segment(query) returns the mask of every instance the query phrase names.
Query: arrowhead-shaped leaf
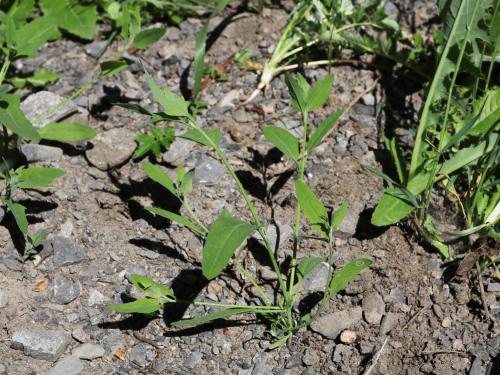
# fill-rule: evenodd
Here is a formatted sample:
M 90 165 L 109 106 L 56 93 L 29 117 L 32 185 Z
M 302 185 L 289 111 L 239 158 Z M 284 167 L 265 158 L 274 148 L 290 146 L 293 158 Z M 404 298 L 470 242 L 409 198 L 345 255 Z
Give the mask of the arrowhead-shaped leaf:
M 412 212 L 414 208 L 414 206 L 408 202 L 400 198 L 393 195 L 393 194 L 398 192 L 398 189 L 389 188 L 385 190 L 376 207 L 372 215 L 371 223 L 376 226 L 387 226 L 398 222 L 404 218 Z
M 144 30 L 138 33 L 135 37 L 131 47 L 134 48 L 142 49 L 146 48 L 152 44 L 160 39 L 166 33 L 166 29 L 162 27 L 157 28 L 152 28 Z
M 251 233 L 255 230 L 255 226 L 246 222 L 233 218 L 227 211 L 222 213 L 219 217 L 211 226 L 204 245 L 203 252 L 202 268 L 203 274 L 209 280 L 214 278 L 220 274 L 226 266 L 236 250 Z

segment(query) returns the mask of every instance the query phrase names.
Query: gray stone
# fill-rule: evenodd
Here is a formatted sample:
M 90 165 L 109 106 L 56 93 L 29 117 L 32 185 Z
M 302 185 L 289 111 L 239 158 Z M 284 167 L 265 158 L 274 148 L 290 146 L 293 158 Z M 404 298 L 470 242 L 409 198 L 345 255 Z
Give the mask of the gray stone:
M 476 357 L 473 361 L 468 373 L 468 375 L 485 375 L 486 373 L 486 368 L 482 366 L 482 360 L 478 357 Z
M 500 292 L 500 283 L 496 282 L 489 282 L 487 286 L 487 291 L 490 292 Z
M 97 290 L 95 289 L 91 289 L 90 293 L 89 291 L 88 305 L 91 306 L 100 305 L 104 303 L 105 299 L 104 295 Z
M 368 106 L 371 106 L 375 105 L 375 98 L 373 94 L 369 93 L 365 95 L 362 98 L 363 103 Z
M 22 265 L 17 258 L 10 254 L 8 254 L 4 256 L 3 260 L 3 264 L 9 269 L 13 271 L 21 271 L 22 269 Z
M 247 112 L 244 109 L 240 108 L 233 113 L 233 119 L 238 122 L 242 123 L 251 122 L 253 119 L 251 115 Z
M 128 339 L 129 339 L 129 336 L 118 332 L 116 333 L 112 333 L 105 337 L 101 342 L 103 346 L 108 354 L 113 355 L 117 350 L 125 347 Z
M 254 364 L 253 371 L 252 369 L 251 375 L 266 375 L 270 374 L 270 370 L 267 364 L 268 355 L 265 351 L 260 353 L 256 353 L 253 358 L 252 361 Z
M 82 372 L 84 367 L 82 361 L 78 358 L 74 356 L 67 356 L 56 363 L 54 367 L 49 370 L 45 375 L 76 375 Z
M 212 158 L 208 157 L 203 157 L 197 164 L 195 168 L 194 182 L 195 184 L 216 185 L 224 174 L 225 172 L 225 167 L 218 161 Z
M 335 363 L 341 362 L 343 357 L 347 358 L 351 356 L 353 351 L 353 348 L 349 346 L 341 344 L 337 344 L 335 348 L 334 353 L 332 358 L 333 362 L 337 362 Z
M 398 18 L 399 12 L 398 8 L 395 6 L 393 2 L 389 1 L 387 1 L 384 6 L 384 11 L 386 15 L 390 18 L 395 20 Z
M 52 247 L 54 255 L 53 258 L 53 263 L 55 267 L 59 267 L 79 263 L 87 258 L 85 252 L 74 242 L 70 239 L 65 237 L 57 236 L 50 241 L 50 246 Z
M 348 138 L 342 135 L 343 134 L 338 134 L 335 138 L 335 144 L 333 148 L 333 152 L 337 155 L 341 156 L 345 154 L 347 150 L 347 147 L 349 142 Z
M 60 148 L 45 145 L 35 144 L 22 144 L 21 147 L 21 152 L 26 158 L 27 162 L 39 162 L 37 161 L 46 162 L 53 162 L 61 160 L 63 153 Z
M 183 366 L 189 369 L 192 369 L 202 362 L 203 356 L 203 354 L 197 351 L 194 351 L 196 352 L 192 352 L 185 360 L 184 359 Z
M 86 151 L 86 157 L 92 165 L 104 171 L 108 170 L 121 165 L 131 158 L 136 148 L 135 134 L 124 128 L 114 128 L 110 130 L 99 134 L 92 140 L 93 148 Z
M 35 331 L 22 330 L 14 332 L 12 339 L 11 346 L 13 349 L 22 350 L 24 354 L 33 357 L 33 358 L 55 362 L 66 349 L 70 342 L 70 338 L 64 332 L 58 331 Z
M 391 289 L 389 295 L 385 295 L 384 298 L 385 302 L 397 304 L 398 303 L 405 303 L 406 299 L 406 296 L 405 291 L 398 287 L 394 287 L 396 288 Z
M 345 217 L 335 233 L 335 235 L 344 239 L 353 236 L 356 232 L 357 226 L 359 219 L 359 213 L 352 209 L 348 209 Z
M 143 368 L 147 366 L 156 359 L 157 354 L 153 346 L 149 344 L 145 343 L 139 343 L 133 347 L 129 354 L 129 359 L 132 364 L 140 368 Z
M 73 350 L 72 355 L 78 357 L 78 358 L 90 360 L 102 357 L 105 353 L 105 350 L 101 345 L 92 343 L 84 343 Z
M 84 46 L 85 52 L 89 55 L 97 59 L 100 55 L 105 49 L 108 43 L 107 41 L 95 41 Z
M 353 327 L 356 324 L 362 319 L 362 311 L 361 307 L 356 307 L 349 309 L 336 312 L 324 315 L 312 322 L 311 327 L 312 330 L 330 339 L 336 339 L 342 330 Z
M 385 304 L 382 298 L 378 293 L 374 292 L 364 296 L 362 303 L 363 313 L 365 319 L 368 323 L 373 324 L 379 324 L 385 312 Z
M 193 149 L 194 144 L 192 141 L 177 137 L 168 150 L 163 155 L 163 161 L 172 165 L 178 166 L 184 164 L 191 154 Z
M 67 277 L 61 276 L 55 276 L 52 280 L 49 288 L 48 295 L 51 301 L 57 304 L 67 304 L 73 301 L 80 295 L 81 291 L 81 285 L 77 282 L 75 282 L 71 279 Z
M 295 367 L 300 366 L 302 363 L 303 355 L 304 354 L 299 352 L 292 355 L 286 360 L 286 364 L 285 365 L 286 369 L 294 368 Z
M 49 123 L 54 122 L 73 113 L 77 112 L 78 108 L 74 102 L 70 101 L 65 103 L 66 99 L 61 96 L 48 91 L 40 91 L 28 96 L 20 105 L 21 109 L 29 120 L 32 122 L 35 127 L 40 128 Z M 61 108 L 43 120 L 35 122 L 34 119 L 59 106 L 63 106 Z
M 328 278 L 329 265 L 325 262 L 322 262 L 302 280 L 302 287 L 305 292 L 311 293 L 319 291 L 324 291 L 325 289 Z
M 0 364 L 0 375 L 6 375 L 8 374 L 7 371 L 6 367 L 2 364 Z
M 9 301 L 9 295 L 7 291 L 3 289 L 0 289 L 0 309 L 4 308 L 8 305 Z
M 399 320 L 402 316 L 402 314 L 398 313 L 388 312 L 384 317 L 381 324 L 379 332 L 379 334 L 383 336 L 386 335 L 398 324 Z
M 359 344 L 359 346 L 361 354 L 368 354 L 372 353 L 375 348 L 375 344 L 371 342 L 364 340 L 362 340 Z
M 267 237 L 270 243 L 272 248 L 275 250 L 278 239 L 278 233 L 279 235 L 279 241 L 278 248 L 288 241 L 293 238 L 293 228 L 289 225 L 285 224 L 283 225 L 279 225 L 278 228 L 274 225 L 269 225 L 266 230 Z M 252 237 L 258 241 L 262 246 L 266 246 L 265 245 L 264 241 L 257 231 Z

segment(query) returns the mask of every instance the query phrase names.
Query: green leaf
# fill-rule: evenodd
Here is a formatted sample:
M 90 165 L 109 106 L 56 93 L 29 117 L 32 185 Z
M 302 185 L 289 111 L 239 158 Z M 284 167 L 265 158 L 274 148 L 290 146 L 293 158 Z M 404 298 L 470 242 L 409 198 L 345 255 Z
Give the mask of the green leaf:
M 92 128 L 87 125 L 78 123 L 57 123 L 53 122 L 46 125 L 38 131 L 42 139 L 65 142 L 77 142 L 82 141 L 89 140 L 95 137 L 96 131 Z
M 122 59 L 111 60 L 102 62 L 100 65 L 101 70 L 100 75 L 102 77 L 109 77 L 114 76 L 118 74 L 122 71 L 126 69 L 131 63 L 130 61 L 124 58 L 120 58 Z
M 343 113 L 344 111 L 340 110 L 329 115 L 317 128 L 313 133 L 310 138 L 307 144 L 307 149 L 309 153 L 316 147 L 321 144 L 322 140 L 326 136 Z
M 41 87 L 46 85 L 49 83 L 57 81 L 59 79 L 60 75 L 59 73 L 48 71 L 50 70 L 43 69 L 42 70 L 36 71 L 32 76 L 26 77 L 26 81 L 30 84 L 35 87 Z
M 35 13 L 35 0 L 16 0 L 10 7 L 8 13 L 17 24 L 23 24 L 27 19 L 32 17 Z
M 203 275 L 210 280 L 219 275 L 227 265 L 236 250 L 251 233 L 255 230 L 255 226 L 246 222 L 231 217 L 229 213 L 225 210 L 211 226 L 205 242 L 203 250 L 202 269 Z
M 162 91 L 150 75 L 146 71 L 146 80 L 156 102 L 162 106 L 165 113 L 170 116 L 181 117 L 185 117 L 189 116 L 188 106 L 185 100 L 182 96 L 177 96 L 171 91 L 167 89 Z
M 160 27 L 158 28 L 152 28 L 139 32 L 134 38 L 133 42 L 131 46 L 133 48 L 143 49 L 148 47 L 155 42 L 162 38 L 166 31 L 166 28 Z
M 154 207 L 146 207 L 146 210 L 156 215 L 162 216 L 167 219 L 178 223 L 192 230 L 194 232 L 203 235 L 204 231 L 195 224 L 186 218 L 182 216 L 169 211 Z
M 179 328 L 187 327 L 201 324 L 209 322 L 213 320 L 221 319 L 235 315 L 240 314 L 249 313 L 253 313 L 256 311 L 251 307 L 237 307 L 233 308 L 229 308 L 225 310 L 218 311 L 207 315 L 190 319 L 181 320 L 176 322 L 172 323 L 173 326 Z
M 115 312 L 122 313 L 133 313 L 150 314 L 157 311 L 161 310 L 161 304 L 157 300 L 148 298 L 141 298 L 132 302 L 121 304 L 112 304 L 108 305 L 109 309 Z
M 302 278 L 306 277 L 306 276 L 311 272 L 322 262 L 323 258 L 311 256 L 312 257 L 304 257 L 299 263 L 297 267 L 298 275 Z
M 332 232 L 336 230 L 340 225 L 343 221 L 346 215 L 348 210 L 348 207 L 347 203 L 343 202 L 332 214 L 330 227 Z
M 193 179 L 195 174 L 195 170 L 194 169 L 189 171 L 183 176 L 182 181 L 180 185 L 179 190 L 182 194 L 186 194 L 190 192 L 191 192 L 192 188 Z
M 407 201 L 392 195 L 401 191 L 399 189 L 391 188 L 389 189 L 385 189 L 383 194 L 376 207 L 372 215 L 371 223 L 376 226 L 385 226 L 397 223 L 411 213 L 415 207 Z
M 330 94 L 333 82 L 333 76 L 330 75 L 325 78 L 317 82 L 315 86 L 310 90 L 307 96 L 307 103 L 306 108 L 310 111 L 318 109 L 322 107 L 327 101 Z
M 79 4 L 79 0 L 67 0 L 63 1 L 45 0 L 41 0 L 41 7 L 44 13 L 44 14 L 53 16 L 56 20 L 59 27 L 72 34 L 87 40 L 92 39 L 95 33 L 97 18 L 97 14 L 96 5 L 92 4 Z
M 32 125 L 21 110 L 20 107 L 20 100 L 17 95 L 9 94 L 0 95 L 0 123 L 1 123 L 14 133 L 25 139 L 36 141 L 40 141 L 40 136 L 37 130 Z
M 305 112 L 307 109 L 307 93 L 302 85 L 300 85 L 298 80 L 293 78 L 290 74 L 286 74 L 285 79 L 287 85 L 292 99 L 292 104 L 297 111 Z M 300 74 L 297 75 L 300 76 Z
M 144 170 L 148 176 L 150 178 L 164 187 L 172 194 L 177 197 L 177 192 L 172 179 L 157 166 L 149 162 L 145 162 L 143 166 Z
M 165 297 L 169 297 L 173 298 L 174 294 L 173 290 L 166 287 L 153 281 L 145 276 L 138 274 L 134 274 L 130 276 L 130 280 L 133 285 L 147 296 L 156 299 L 160 299 Z
M 64 175 L 64 171 L 62 169 L 46 167 L 31 167 L 22 169 L 17 172 L 18 177 L 17 180 L 16 187 L 22 189 L 30 189 L 48 187 L 52 186 L 53 181 L 58 178 Z
M 309 222 L 314 230 L 321 234 L 328 236 L 329 231 L 328 230 L 329 227 L 327 210 L 317 197 L 302 180 L 297 180 L 295 185 L 298 203 L 299 203 L 301 210 L 306 218 Z
M 263 132 L 265 137 L 267 141 L 271 143 L 275 146 L 284 154 L 297 163 L 299 156 L 299 144 L 297 140 L 290 132 L 285 129 L 274 126 L 270 126 L 265 128 Z
M 32 21 L 23 25 L 17 30 L 15 38 L 15 47 L 17 56 L 21 56 L 34 57 L 36 53 L 36 50 L 49 40 L 58 38 L 60 34 L 57 28 L 56 22 L 54 18 L 50 16 L 44 16 L 42 17 L 37 17 Z
M 203 133 L 205 133 L 208 137 L 215 145 L 219 145 L 222 135 L 220 129 L 205 129 L 201 130 L 197 129 L 191 129 L 179 136 L 179 137 L 187 139 L 210 148 L 214 148 L 206 138 Z
M 404 163 L 405 162 L 401 151 L 396 141 L 396 137 L 386 141 L 386 147 L 390 152 L 396 168 L 398 175 L 400 183 L 405 184 L 407 180 L 407 172 L 406 167 Z
M 5 199 L 5 202 L 10 212 L 12 212 L 12 213 L 17 224 L 22 233 L 26 235 L 28 232 L 28 222 L 26 216 L 26 212 L 25 214 L 26 209 L 23 205 L 14 202 L 10 199 Z
M 371 260 L 363 258 L 358 259 L 348 263 L 335 273 L 330 283 L 330 297 L 334 297 L 338 292 L 346 288 L 349 283 L 364 269 L 372 264 Z

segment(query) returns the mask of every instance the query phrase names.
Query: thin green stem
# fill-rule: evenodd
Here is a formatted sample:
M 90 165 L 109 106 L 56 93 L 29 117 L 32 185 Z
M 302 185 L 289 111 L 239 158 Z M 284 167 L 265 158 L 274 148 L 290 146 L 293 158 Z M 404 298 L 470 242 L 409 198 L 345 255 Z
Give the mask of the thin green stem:
M 206 233 L 208 233 L 208 229 L 199 218 L 191 207 L 186 197 L 181 198 L 182 205 L 183 205 L 190 216 L 201 229 Z
M 253 286 L 262 298 L 263 298 L 266 305 L 272 305 L 272 302 L 266 294 L 264 290 L 258 285 L 256 281 L 253 277 L 245 268 L 241 263 L 236 257 L 233 257 L 233 261 L 239 270 L 244 276 Z
M 0 85 L 2 85 L 9 67 L 10 65 L 10 57 L 11 56 L 7 55 L 2 65 L 2 67 L 0 70 Z
M 174 302 L 179 303 L 190 304 L 204 306 L 220 307 L 227 308 L 251 308 L 256 311 L 282 311 L 282 308 L 277 306 L 259 306 L 241 305 L 229 304 L 214 302 L 195 301 L 181 300 L 177 300 Z
M 215 152 L 236 184 L 245 201 L 257 228 L 258 233 L 260 234 L 263 240 L 274 270 L 277 276 L 280 287 L 284 295 L 286 302 L 289 298 L 287 291 L 279 266 L 274 255 L 274 251 L 267 236 L 265 227 L 264 227 L 252 202 L 251 201 L 249 196 L 235 172 L 222 151 L 220 149 L 207 134 L 204 129 L 198 126 L 194 118 L 190 117 L 185 124 L 190 128 L 198 130 L 203 136 L 208 144 Z

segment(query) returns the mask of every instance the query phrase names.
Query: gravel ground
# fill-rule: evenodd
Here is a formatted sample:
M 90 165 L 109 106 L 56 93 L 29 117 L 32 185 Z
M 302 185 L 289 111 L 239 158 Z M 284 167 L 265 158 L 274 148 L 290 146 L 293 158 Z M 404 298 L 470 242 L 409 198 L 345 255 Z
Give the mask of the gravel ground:
M 178 210 L 163 189 L 146 178 L 140 163 L 130 160 L 135 148 L 134 135 L 144 130 L 145 118 L 113 104 L 124 100 L 154 109 L 140 65 L 135 63 L 117 77 L 103 79 L 56 116 L 90 124 L 99 133 L 95 141 L 74 145 L 50 143 L 22 147 L 29 163 L 62 167 L 66 172 L 51 192 L 30 191 L 16 197 L 28 205 L 32 229 L 47 228 L 50 234 L 35 262 L 20 263 L 12 240 L 17 238 L 11 215 L 4 217 L 0 230 L 0 374 L 232 374 L 245 375 L 286 374 L 462 374 L 479 375 L 500 373 L 491 368 L 500 351 L 499 330 L 484 314 L 483 301 L 496 319 L 500 319 L 500 285 L 491 275 L 483 274 L 486 292 L 482 300 L 476 280 L 458 280 L 449 277 L 449 269 L 436 254 L 419 244 L 412 230 L 403 225 L 380 230 L 369 225 L 370 215 L 384 184 L 362 165 L 380 166 L 386 159 L 380 138 L 387 114 L 376 117 L 377 104 L 384 102 L 390 87 L 378 84 L 341 120 L 336 131 L 315 153 L 307 169 L 308 182 L 329 207 L 348 201 L 350 211 L 335 243 L 336 264 L 341 265 L 361 255 L 374 261 L 334 302 L 310 328 L 301 332 L 287 345 L 275 351 L 267 351 L 270 342 L 264 325 L 250 316 L 180 331 L 169 327 L 169 323 L 180 318 L 208 313 L 205 308 L 166 308 L 161 318 L 154 319 L 110 313 L 105 304 L 121 302 L 124 295 L 135 296 L 127 277 L 138 272 L 172 287 L 178 296 L 230 303 L 248 303 L 253 297 L 230 269 L 211 283 L 203 279 L 200 269 L 202 243 L 184 228 L 155 218 L 142 207 L 150 205 Z M 282 121 L 291 126 L 299 120 L 289 109 L 289 95 L 282 78 L 275 79 L 267 93 L 245 108 L 238 105 L 254 89 L 258 75 L 244 71 L 234 61 L 227 68 L 225 81 L 212 82 L 201 94 L 210 107 L 199 117 L 204 125 L 223 129 L 222 145 L 262 216 L 271 216 L 270 202 L 283 247 L 283 257 L 291 253 L 290 228 L 294 210 L 292 166 L 265 143 L 261 131 L 265 125 Z M 190 202 L 205 222 L 211 222 L 224 206 L 237 216 L 245 218 L 245 203 L 213 154 L 186 141 L 178 140 L 158 160 L 169 174 L 177 166 L 196 167 L 196 184 Z M 23 91 L 24 109 L 28 117 L 66 97 L 89 79 L 100 41 L 85 45 L 62 39 L 43 48 L 36 59 L 17 62 L 17 69 L 26 73 L 44 67 L 62 74 L 58 83 L 38 93 Z M 229 24 L 212 46 L 207 57 L 212 64 L 222 64 L 236 51 L 246 47 L 264 57 L 269 55 L 287 16 L 283 9 L 266 9 L 262 15 L 249 14 Z M 179 28 L 171 27 L 163 38 L 139 56 L 157 81 L 180 92 L 194 52 L 194 36 L 202 21 L 188 18 Z M 341 65 L 334 68 L 335 84 L 328 105 L 310 119 L 316 124 L 332 111 L 342 108 L 375 84 L 375 72 Z M 244 261 L 251 272 L 258 272 L 271 294 L 273 282 L 268 266 L 260 263 L 258 241 L 250 239 Z M 326 255 L 317 242 L 308 241 L 301 255 Z M 429 2 L 419 2 L 416 6 L 420 25 L 429 18 Z M 310 278 L 307 291 L 312 292 L 324 275 L 321 268 Z M 321 78 L 328 72 L 318 69 L 304 72 L 309 79 Z M 407 98 L 418 108 L 418 94 Z M 395 11 L 411 9 L 401 1 Z M 114 56 L 113 48 L 104 57 Z

